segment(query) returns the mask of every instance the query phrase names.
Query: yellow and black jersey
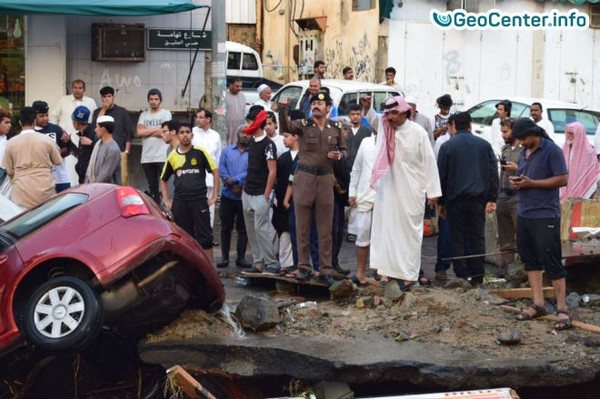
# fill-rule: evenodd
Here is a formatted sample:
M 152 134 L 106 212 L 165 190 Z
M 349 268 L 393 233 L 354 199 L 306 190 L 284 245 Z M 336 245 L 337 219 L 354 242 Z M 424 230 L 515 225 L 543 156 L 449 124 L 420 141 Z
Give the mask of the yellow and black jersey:
M 172 151 L 169 155 L 164 165 L 161 177 L 162 181 L 168 181 L 171 175 L 174 175 L 174 199 L 187 200 L 206 198 L 207 193 L 206 182 L 206 173 L 210 173 L 218 167 L 205 149 L 198 147 L 193 147 L 185 153 L 181 153 L 179 149 Z

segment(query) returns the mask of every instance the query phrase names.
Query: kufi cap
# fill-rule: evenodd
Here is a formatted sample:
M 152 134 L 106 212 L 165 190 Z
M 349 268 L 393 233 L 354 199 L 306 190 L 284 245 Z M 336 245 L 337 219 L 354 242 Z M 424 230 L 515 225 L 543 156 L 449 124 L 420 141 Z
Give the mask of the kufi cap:
M 106 115 L 104 115 L 97 118 L 97 122 L 98 124 L 103 123 L 114 123 L 114 119 L 112 116 Z
M 257 89 L 258 94 L 263 93 L 261 92 L 268 88 L 270 87 L 268 85 L 263 83 L 263 84 L 260 85 Z

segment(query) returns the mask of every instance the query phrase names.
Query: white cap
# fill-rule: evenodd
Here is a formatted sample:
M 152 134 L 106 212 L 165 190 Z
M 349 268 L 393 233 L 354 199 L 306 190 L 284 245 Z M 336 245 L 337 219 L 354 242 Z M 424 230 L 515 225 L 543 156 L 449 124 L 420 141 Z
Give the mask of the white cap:
M 417 102 L 416 103 L 416 99 L 417 98 L 413 97 L 410 96 L 405 98 L 405 101 L 410 104 L 416 104 Z
M 263 91 L 269 87 L 268 85 L 263 83 L 263 84 L 260 85 L 257 89 L 258 94 L 259 94 Z
M 101 123 L 105 123 L 109 122 L 114 123 L 114 118 L 111 116 L 107 115 L 103 115 L 103 116 L 98 117 L 96 122 L 99 124 Z

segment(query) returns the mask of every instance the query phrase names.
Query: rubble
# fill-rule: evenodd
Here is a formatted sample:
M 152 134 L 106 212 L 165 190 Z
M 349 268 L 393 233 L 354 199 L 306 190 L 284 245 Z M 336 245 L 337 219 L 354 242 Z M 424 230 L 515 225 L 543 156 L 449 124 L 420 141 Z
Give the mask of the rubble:
M 275 326 L 280 322 L 279 310 L 277 305 L 274 301 L 267 297 L 262 295 L 248 295 L 241 300 L 236 309 L 235 314 L 242 326 L 256 332 L 266 330 Z

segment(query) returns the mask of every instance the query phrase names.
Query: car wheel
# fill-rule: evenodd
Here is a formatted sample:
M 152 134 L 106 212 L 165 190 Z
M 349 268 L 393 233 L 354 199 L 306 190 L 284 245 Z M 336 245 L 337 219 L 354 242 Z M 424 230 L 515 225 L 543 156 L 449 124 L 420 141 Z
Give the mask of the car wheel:
M 85 282 L 75 277 L 61 276 L 45 282 L 35 291 L 27 303 L 24 314 L 25 319 L 23 324 L 25 337 L 33 344 L 41 348 L 52 351 L 79 350 L 93 341 L 101 331 L 103 318 L 103 310 L 101 301 L 95 291 Z

